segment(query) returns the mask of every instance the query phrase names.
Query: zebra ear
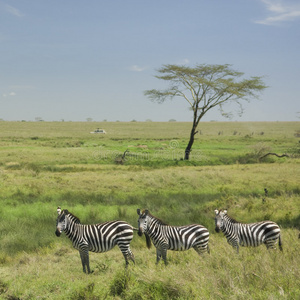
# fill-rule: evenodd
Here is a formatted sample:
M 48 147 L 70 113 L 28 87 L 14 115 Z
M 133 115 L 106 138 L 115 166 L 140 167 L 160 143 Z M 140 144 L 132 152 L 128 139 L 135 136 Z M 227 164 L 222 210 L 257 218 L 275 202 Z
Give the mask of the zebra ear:
M 225 210 L 227 209 L 223 210 L 224 214 L 227 214 L 227 210 Z
M 148 216 L 149 211 L 147 208 L 144 212 L 146 216 L 147 214 Z
M 219 213 L 219 212 L 216 208 L 215 213 L 217 216 Z
M 140 215 L 140 209 L 138 207 L 137 212 L 137 214 Z
M 57 210 L 58 215 L 62 214 L 61 213 L 61 209 L 58 205 Z

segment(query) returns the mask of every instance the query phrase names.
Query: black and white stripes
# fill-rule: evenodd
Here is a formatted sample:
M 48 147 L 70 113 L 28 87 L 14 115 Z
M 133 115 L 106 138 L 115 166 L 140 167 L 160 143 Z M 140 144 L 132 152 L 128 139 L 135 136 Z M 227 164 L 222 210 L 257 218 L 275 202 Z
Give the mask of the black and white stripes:
M 89 258 L 89 251 L 96 252 L 105 252 L 111 250 L 114 246 L 118 245 L 125 259 L 127 267 L 130 258 L 134 263 L 134 256 L 130 248 L 130 243 L 133 237 L 133 227 L 124 221 L 113 221 L 92 225 L 85 225 L 81 224 L 79 219 L 67 210 L 62 210 L 58 207 L 57 211 L 58 215 L 56 227 L 56 235 L 59 236 L 63 230 L 72 242 L 75 249 L 79 250 L 83 267 L 83 271 L 90 273 Z
M 247 247 L 249 246 L 256 247 L 262 244 L 266 245 L 267 249 L 276 249 L 275 245 L 278 241 L 280 250 L 282 250 L 281 235 L 279 226 L 275 223 L 271 221 L 264 221 L 255 223 L 245 224 L 238 222 L 232 218 L 227 215 L 227 210 L 215 210 L 215 228 L 216 232 L 222 231 L 226 237 L 229 244 L 231 244 L 239 253 L 239 246 L 243 246 Z
M 156 248 L 157 260 L 157 264 L 162 257 L 166 265 L 167 263 L 167 250 L 183 251 L 188 249 L 193 248 L 198 252 L 196 253 L 202 254 L 205 252 L 209 252 L 208 244 L 209 236 L 209 232 L 204 226 L 196 224 L 191 225 L 179 226 L 171 226 L 167 225 L 163 222 L 157 218 L 150 214 L 148 210 L 145 210 L 141 213 L 139 208 L 137 212 L 139 216 L 138 223 L 138 231 L 139 235 L 145 234 L 147 241 L 148 248 L 151 244 L 150 238 L 151 239 Z
M 92 225 L 85 225 L 81 224 L 79 219 L 67 210 L 61 210 L 59 206 L 57 210 L 58 214 L 56 225 L 56 235 L 59 236 L 64 231 L 65 233 L 72 242 L 75 249 L 79 250 L 80 255 L 84 272 L 90 273 L 89 258 L 89 251 L 96 252 L 105 252 L 111 250 L 114 246 L 118 245 L 125 259 L 126 267 L 129 263 L 129 260 L 135 261 L 134 256 L 130 248 L 130 244 L 133 238 L 133 230 L 137 230 L 140 236 L 145 235 L 148 248 L 150 248 L 152 242 L 156 248 L 156 264 L 162 258 L 165 264 L 167 264 L 167 250 L 180 251 L 184 251 L 193 248 L 199 255 L 209 251 L 208 243 L 210 235 L 208 229 L 201 225 L 197 224 L 178 226 L 170 226 L 154 216 L 147 210 L 142 211 L 137 208 L 138 217 L 138 229 L 133 227 L 125 221 L 110 221 L 103 223 Z M 222 231 L 226 237 L 229 244 L 232 245 L 239 253 L 239 246 L 252 247 L 256 247 L 262 244 L 266 245 L 267 249 L 275 249 L 278 241 L 279 249 L 282 250 L 281 233 L 279 226 L 275 223 L 271 221 L 264 221 L 247 224 L 240 223 L 227 215 L 227 210 L 215 210 L 215 229 L 217 232 Z

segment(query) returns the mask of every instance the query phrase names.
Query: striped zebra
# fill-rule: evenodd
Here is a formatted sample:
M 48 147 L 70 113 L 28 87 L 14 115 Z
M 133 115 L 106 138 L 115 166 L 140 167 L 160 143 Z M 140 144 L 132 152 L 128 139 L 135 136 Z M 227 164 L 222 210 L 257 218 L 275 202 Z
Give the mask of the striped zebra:
M 151 239 L 156 249 L 156 263 L 160 262 L 161 256 L 166 266 L 167 264 L 167 250 L 184 251 L 193 247 L 198 254 L 202 254 L 205 252 L 209 252 L 208 242 L 209 238 L 209 232 L 205 227 L 197 224 L 181 226 L 169 226 L 159 219 L 150 214 L 149 210 L 145 210 L 141 213 L 140 209 L 136 209 L 139 216 L 138 223 L 138 233 L 140 237 L 144 232 L 146 239 L 147 247 L 151 248 Z
M 264 221 L 255 223 L 245 224 L 239 222 L 227 215 L 227 210 L 215 210 L 215 228 L 216 232 L 222 231 L 226 237 L 229 244 L 239 252 L 239 245 L 247 247 L 249 246 L 256 247 L 262 244 L 266 245 L 267 249 L 276 249 L 275 245 L 278 239 L 279 244 L 279 248 L 282 252 L 282 247 L 280 230 L 279 226 L 275 223 L 271 221 Z
M 72 242 L 75 249 L 79 250 L 80 255 L 83 268 L 83 272 L 87 272 L 90 273 L 89 258 L 89 251 L 95 252 L 97 253 L 109 251 L 117 244 L 125 258 L 126 268 L 129 263 L 129 259 L 135 262 L 133 254 L 130 249 L 130 243 L 133 237 L 133 227 L 124 221 L 111 221 L 99 224 L 91 225 L 84 225 L 80 223 L 80 220 L 66 209 L 62 210 L 58 206 L 57 211 L 58 215 L 56 225 L 56 235 L 59 237 L 63 230 L 65 233 Z

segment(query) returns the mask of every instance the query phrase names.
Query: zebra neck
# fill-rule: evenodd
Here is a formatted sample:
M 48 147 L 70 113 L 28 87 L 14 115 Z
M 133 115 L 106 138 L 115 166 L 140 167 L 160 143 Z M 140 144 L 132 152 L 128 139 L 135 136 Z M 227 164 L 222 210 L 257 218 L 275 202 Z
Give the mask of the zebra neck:
M 70 238 L 72 239 L 72 237 L 77 236 L 79 233 L 80 228 L 84 225 L 80 224 L 78 224 L 72 221 L 71 222 L 70 220 L 69 225 L 65 230 L 66 235 Z
M 219 229 L 223 230 L 221 231 L 225 233 L 229 232 L 233 232 L 232 231 L 236 226 L 237 225 L 241 224 L 237 222 L 236 221 L 231 219 L 227 217 L 228 218 L 224 218 L 224 223 L 222 227 Z
M 150 236 L 156 235 L 159 231 L 160 232 L 162 227 L 166 225 L 164 225 L 160 224 L 158 220 L 154 219 L 153 218 L 152 222 L 150 222 L 148 229 L 147 227 L 147 231 L 146 233 Z

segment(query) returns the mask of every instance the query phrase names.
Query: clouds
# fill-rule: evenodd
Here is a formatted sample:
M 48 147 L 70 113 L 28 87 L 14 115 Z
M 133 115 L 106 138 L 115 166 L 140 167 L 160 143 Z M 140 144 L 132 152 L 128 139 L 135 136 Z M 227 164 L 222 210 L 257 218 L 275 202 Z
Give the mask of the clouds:
M 145 67 L 141 67 L 137 65 L 132 65 L 129 69 L 132 71 L 137 72 L 141 72 L 145 70 L 147 68 Z
M 8 97 L 12 97 L 16 96 L 16 93 L 14 92 L 10 92 L 8 93 L 4 93 L 3 92 L 2 97 L 7 98 Z
M 2 88 L 7 90 L 2 93 L 2 96 L 0 92 L 0 97 L 7 99 L 7 100 L 13 97 L 17 97 L 18 98 L 19 96 L 27 93 L 27 91 L 31 91 L 36 89 L 36 87 L 35 86 L 27 85 L 10 85 L 5 88 Z
M 5 5 L 5 10 L 10 14 L 16 17 L 23 17 L 24 15 L 23 13 L 14 7 L 9 5 Z
M 137 65 L 133 65 L 129 67 L 129 70 L 135 72 L 142 72 L 150 68 L 148 67 L 144 67 Z M 190 63 L 189 59 L 185 58 L 180 60 L 179 60 L 175 62 L 175 64 L 180 65 L 186 65 Z
M 181 65 L 186 65 L 190 63 L 190 60 L 186 58 L 179 60 L 174 64 Z
M 264 19 L 255 21 L 255 23 L 265 25 L 277 25 L 282 23 L 283 22 L 294 21 L 298 19 L 300 19 L 300 6 L 299 2 L 289 2 L 281 0 L 261 0 L 264 4 L 269 12 L 270 15 L 268 16 Z

